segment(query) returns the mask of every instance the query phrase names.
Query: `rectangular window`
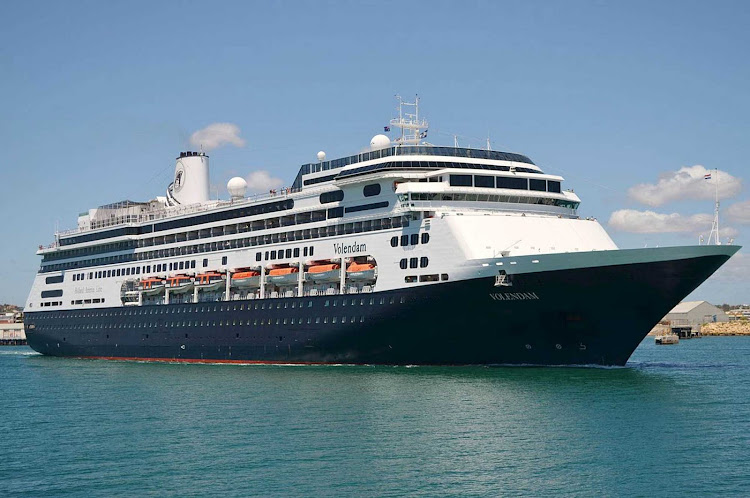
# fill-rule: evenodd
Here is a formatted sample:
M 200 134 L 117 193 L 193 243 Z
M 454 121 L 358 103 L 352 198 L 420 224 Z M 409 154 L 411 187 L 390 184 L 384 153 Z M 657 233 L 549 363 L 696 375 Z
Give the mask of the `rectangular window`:
M 270 259 L 273 260 L 277 259 L 276 258 L 276 255 L 277 251 L 272 249 Z
M 287 258 L 291 258 L 292 256 L 292 250 L 290 249 L 286 249 L 285 252 L 285 257 Z
M 474 186 L 478 187 L 495 188 L 495 181 L 493 176 L 478 175 L 474 175 Z
M 402 235 L 400 238 L 400 245 L 403 247 L 408 245 L 409 240 L 408 235 Z
M 429 282 L 438 281 L 439 279 L 439 275 L 437 274 L 434 274 L 430 275 L 420 275 L 419 279 L 421 283 L 422 282 Z
M 557 193 L 561 193 L 561 183 L 558 181 L 547 180 L 547 190 L 548 192 Z
M 419 242 L 419 234 L 417 233 L 413 234 L 411 234 L 410 239 L 410 244 L 413 245 L 417 245 Z
M 309 255 L 312 256 L 313 256 L 314 251 L 314 247 L 312 246 L 310 246 Z
M 261 261 L 262 257 L 262 253 L 257 251 L 255 257 L 256 261 Z
M 429 262 L 427 257 L 421 257 L 420 260 L 420 267 L 423 268 L 428 266 L 428 262 Z
M 528 190 L 528 181 L 526 178 L 510 177 L 496 177 L 496 187 L 499 188 L 513 189 L 524 190 Z
M 546 180 L 538 179 L 531 179 L 530 178 L 529 183 L 530 190 L 535 191 L 542 191 L 542 192 L 546 191 Z
M 412 258 L 410 258 L 409 263 L 410 268 L 417 268 L 418 264 L 418 258 L 414 257 Z
M 450 186 L 465 186 L 472 187 L 472 175 L 455 175 L 451 174 L 449 178 Z
M 405 283 L 413 283 L 417 281 L 417 276 L 406 276 L 405 279 Z
M 226 265 L 227 263 L 227 256 L 223 256 L 222 259 L 222 265 Z
M 300 251 L 298 247 L 293 249 L 293 257 L 299 257 L 300 253 Z

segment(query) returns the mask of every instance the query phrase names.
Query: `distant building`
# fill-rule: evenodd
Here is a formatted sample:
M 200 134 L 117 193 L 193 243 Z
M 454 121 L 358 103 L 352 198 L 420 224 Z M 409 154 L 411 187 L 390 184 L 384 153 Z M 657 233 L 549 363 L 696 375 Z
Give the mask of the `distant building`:
M 743 319 L 750 320 L 750 306 L 743 305 L 737 308 L 728 311 L 727 314 L 730 320 L 739 320 Z
M 0 345 L 17 345 L 26 344 L 26 339 L 23 321 L 21 313 L 4 313 L 0 315 Z
M 722 322 L 730 321 L 728 315 L 721 309 L 705 301 L 694 301 L 690 302 L 683 302 L 674 307 L 663 319 L 670 322 L 671 326 L 675 327 L 680 326 L 690 326 L 696 331 L 700 331 L 701 325 L 705 323 Z

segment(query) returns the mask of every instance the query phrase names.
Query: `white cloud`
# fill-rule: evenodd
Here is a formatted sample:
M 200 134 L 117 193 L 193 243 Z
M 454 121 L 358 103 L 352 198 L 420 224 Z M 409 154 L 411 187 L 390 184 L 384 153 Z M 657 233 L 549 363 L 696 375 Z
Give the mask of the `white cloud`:
M 661 174 L 657 184 L 639 184 L 629 189 L 628 194 L 632 199 L 652 207 L 660 206 L 672 201 L 694 199 L 711 199 L 715 197 L 716 182 L 718 181 L 719 189 L 719 197 L 725 199 L 738 194 L 741 189 L 742 180 L 722 171 L 709 170 L 700 164 L 681 168 L 677 171 L 671 171 Z M 705 180 L 703 176 L 710 173 L 713 177 L 709 180 Z
M 635 233 L 668 233 L 687 232 L 710 231 L 713 217 L 707 214 L 698 214 L 690 216 L 685 216 L 678 213 L 667 214 L 657 213 L 653 211 L 641 211 L 625 209 L 613 212 L 609 220 L 609 225 L 618 230 Z
M 698 214 L 687 216 L 677 213 L 665 214 L 652 211 L 643 211 L 624 209 L 613 212 L 608 223 L 613 229 L 634 233 L 686 233 L 703 234 L 707 237 L 710 232 L 713 220 L 713 215 L 705 214 Z M 720 239 L 735 238 L 739 233 L 735 228 L 728 226 L 720 228 Z
M 750 224 L 750 200 L 734 203 L 727 209 L 726 213 L 729 219 L 738 223 L 745 224 Z
M 246 142 L 239 136 L 240 130 L 237 125 L 230 123 L 213 123 L 204 128 L 193 133 L 190 138 L 190 144 L 196 147 L 201 147 L 206 151 L 214 149 L 227 144 L 231 144 L 238 147 L 243 147 Z
M 727 283 L 746 284 L 750 281 L 750 255 L 742 252 L 738 252 L 729 259 L 715 274 L 712 278 L 719 281 Z M 745 294 L 743 302 L 747 302 L 747 297 Z
M 272 177 L 268 171 L 262 170 L 258 170 L 250 173 L 246 178 L 248 185 L 248 191 L 252 193 L 267 193 L 269 190 L 276 189 L 284 185 L 284 181 L 279 178 Z

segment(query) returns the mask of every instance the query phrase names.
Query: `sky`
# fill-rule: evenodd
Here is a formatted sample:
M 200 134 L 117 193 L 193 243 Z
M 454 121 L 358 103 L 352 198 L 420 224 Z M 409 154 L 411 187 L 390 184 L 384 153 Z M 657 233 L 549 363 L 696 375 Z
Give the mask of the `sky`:
M 750 57 L 750 3 L 743 1 L 597 1 L 265 2 L 9 1 L 4 3 L 0 42 L 0 210 L 4 218 L 0 260 L 0 302 L 23 304 L 40 262 L 36 246 L 53 242 L 53 231 L 74 228 L 79 212 L 121 199 L 147 200 L 163 194 L 171 179 L 177 154 L 202 142 L 211 157 L 211 180 L 218 196 L 226 196 L 225 183 L 233 176 L 245 176 L 255 189 L 291 184 L 301 163 L 313 162 L 320 149 L 331 159 L 360 152 L 397 111 L 394 95 L 420 96 L 422 114 L 430 121 L 429 142 L 450 145 L 457 134 L 460 146 L 485 148 L 488 135 L 493 149 L 523 153 L 548 172 L 565 176 L 564 188 L 573 188 L 583 201 L 578 214 L 596 217 L 621 248 L 694 244 L 711 230 L 714 180 L 702 180 L 708 170 L 718 170 L 724 243 L 731 237 L 739 245 L 750 243 Z M 750 249 L 744 249 L 689 297 L 718 303 L 750 303 Z

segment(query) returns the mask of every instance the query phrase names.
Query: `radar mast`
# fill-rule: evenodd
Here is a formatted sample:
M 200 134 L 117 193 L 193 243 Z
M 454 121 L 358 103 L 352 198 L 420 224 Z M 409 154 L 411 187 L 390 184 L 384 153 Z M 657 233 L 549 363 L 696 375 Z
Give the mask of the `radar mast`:
M 419 98 L 417 94 L 414 102 L 405 102 L 400 95 L 396 95 L 399 105 L 399 117 L 390 121 L 390 125 L 401 129 L 401 136 L 395 140 L 396 144 L 401 145 L 408 144 L 417 145 L 421 143 L 422 139 L 426 138 L 429 126 L 427 121 L 423 117 L 420 121 L 419 112 Z

